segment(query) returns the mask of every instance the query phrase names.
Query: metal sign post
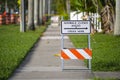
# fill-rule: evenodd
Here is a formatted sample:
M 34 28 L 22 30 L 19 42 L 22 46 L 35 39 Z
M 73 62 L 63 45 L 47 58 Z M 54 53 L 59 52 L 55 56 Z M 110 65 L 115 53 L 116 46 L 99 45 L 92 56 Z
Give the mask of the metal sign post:
M 62 34 L 61 46 L 61 49 L 64 49 L 64 35 Z M 62 59 L 62 71 L 64 68 L 64 59 Z
M 65 48 L 64 47 L 64 36 L 65 35 L 61 34 L 61 49 Z M 64 68 L 64 61 L 65 60 L 61 59 L 62 67 L 61 65 L 63 71 Z M 62 15 L 61 20 L 63 20 L 63 16 Z
M 91 47 L 90 44 L 91 46 L 90 41 L 90 34 L 88 34 L 88 48 L 91 49 Z M 91 69 L 91 59 L 88 59 L 89 63 L 88 68 Z
M 88 69 L 91 69 L 91 62 L 92 56 L 91 58 L 92 54 L 92 53 L 90 49 L 90 35 L 91 29 L 90 24 L 91 26 L 90 20 L 71 20 L 67 21 L 61 21 L 61 39 L 62 37 L 61 42 L 61 49 L 62 53 L 61 51 L 62 66 L 62 70 L 64 70 L 64 59 L 70 59 L 70 58 L 73 59 L 81 59 L 81 58 L 77 56 L 81 55 L 83 56 L 82 59 L 88 59 Z M 87 47 L 89 48 L 85 49 L 64 49 L 64 35 L 66 35 L 67 34 L 84 34 L 88 35 L 88 46 Z M 68 58 L 66 56 L 66 55 L 70 57 Z M 74 55 L 75 56 L 70 56 L 73 55 Z M 72 53 L 73 51 L 73 54 Z

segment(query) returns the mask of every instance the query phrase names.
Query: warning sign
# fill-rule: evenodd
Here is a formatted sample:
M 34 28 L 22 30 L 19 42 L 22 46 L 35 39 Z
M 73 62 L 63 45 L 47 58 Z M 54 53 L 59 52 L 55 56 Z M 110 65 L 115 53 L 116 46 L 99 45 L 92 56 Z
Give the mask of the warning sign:
M 90 34 L 91 30 L 90 25 L 90 21 L 88 20 L 82 21 L 84 20 L 71 20 L 69 21 L 62 21 L 61 24 L 61 34 Z

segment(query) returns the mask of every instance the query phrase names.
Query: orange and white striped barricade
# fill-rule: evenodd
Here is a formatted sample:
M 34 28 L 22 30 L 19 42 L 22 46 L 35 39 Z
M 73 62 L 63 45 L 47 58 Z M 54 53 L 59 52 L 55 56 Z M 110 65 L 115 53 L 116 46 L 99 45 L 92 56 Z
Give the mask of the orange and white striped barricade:
M 90 46 L 90 40 L 91 26 L 90 27 L 91 23 L 90 20 L 66 20 L 68 21 L 62 20 L 61 23 L 61 58 L 62 62 L 61 60 L 62 64 L 62 71 L 64 68 L 64 60 L 69 60 L 74 59 L 81 60 L 88 59 L 88 69 L 92 70 L 91 69 L 91 65 L 92 53 Z M 72 34 L 81 34 L 88 35 L 88 43 L 87 41 L 88 45 L 87 47 L 89 48 L 78 49 L 72 48 L 70 48 L 66 49 L 68 48 L 64 48 L 64 35 L 68 34 L 66 35 L 70 34 L 74 35 Z M 61 19 L 63 19 L 62 17 Z
M 0 13 L 0 25 L 4 24 L 3 23 L 3 17 Z
M 67 60 L 74 59 L 82 60 L 87 59 L 92 59 L 92 51 L 91 50 L 87 48 L 83 49 L 77 49 L 72 48 L 68 49 L 62 49 L 61 52 L 61 59 Z

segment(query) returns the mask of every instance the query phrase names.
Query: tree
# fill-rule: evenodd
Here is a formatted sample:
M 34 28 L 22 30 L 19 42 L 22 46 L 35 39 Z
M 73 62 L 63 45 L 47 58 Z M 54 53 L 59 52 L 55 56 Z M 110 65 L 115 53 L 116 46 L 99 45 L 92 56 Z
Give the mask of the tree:
M 42 14 L 43 16 L 42 12 L 43 14 L 42 7 L 42 0 L 39 0 L 39 24 L 42 24 Z
M 114 27 L 115 17 L 115 0 L 92 0 L 93 4 L 96 6 L 97 10 L 96 12 L 98 12 L 101 16 L 102 28 L 104 33 L 113 31 Z
M 53 0 L 52 8 L 55 12 L 57 14 L 62 15 L 66 13 L 67 13 L 65 0 Z
M 66 8 L 68 16 L 69 18 L 70 16 L 70 0 L 66 0 Z
M 25 15 L 25 1 L 23 0 L 21 0 L 20 9 L 20 32 L 25 32 L 26 30 L 26 23 L 25 18 L 26 20 Z
M 71 0 L 71 9 L 74 11 L 87 12 L 91 12 L 95 13 L 96 11 L 96 9 L 91 0 Z
M 113 31 L 114 27 L 115 17 L 115 0 L 71 0 L 71 9 L 74 10 L 82 12 L 88 12 L 89 13 L 90 12 L 95 13 L 99 13 L 99 15 L 101 15 L 102 26 L 104 33 L 108 32 Z
M 42 16 L 42 23 L 44 26 L 47 18 L 46 15 L 46 7 L 47 3 L 46 5 L 46 0 L 42 0 L 42 13 L 43 11 Z
M 39 16 L 38 18 L 39 14 L 39 1 L 38 0 L 34 0 L 34 23 L 35 27 L 37 27 L 39 22 L 38 19 L 39 21 Z
M 74 11 L 78 11 L 78 10 L 82 12 L 86 11 L 85 10 L 85 2 L 82 0 L 71 0 L 71 10 Z
M 120 0 L 116 0 L 116 21 L 114 31 L 114 35 L 119 36 L 120 34 L 120 23 L 119 25 L 120 21 Z
M 9 13 L 11 8 L 12 9 L 18 8 L 17 0 L 9 0 L 11 1 L 7 0 L 0 0 L 1 5 L 0 3 L 2 9 L 1 12 L 4 13 L 2 12 L 7 11 Z
M 63 18 L 65 19 L 69 19 L 69 14 L 67 13 L 71 13 L 70 12 L 70 7 L 67 8 L 69 9 L 68 11 L 66 7 L 67 7 L 67 5 L 65 4 L 69 4 L 69 2 L 69 1 L 66 3 L 67 0 L 53 0 L 52 3 L 53 3 L 51 8 L 52 8 L 53 11 L 54 9 L 54 14 L 60 15 L 65 17 Z M 68 5 L 69 6 L 71 5 Z
M 31 30 L 35 30 L 34 21 L 34 0 L 28 0 L 28 29 Z

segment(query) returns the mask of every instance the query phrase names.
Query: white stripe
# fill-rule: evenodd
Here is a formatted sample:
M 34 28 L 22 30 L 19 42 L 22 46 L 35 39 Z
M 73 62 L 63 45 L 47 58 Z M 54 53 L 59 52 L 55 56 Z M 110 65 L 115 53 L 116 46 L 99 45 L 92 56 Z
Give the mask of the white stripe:
M 69 59 L 77 59 L 77 57 L 76 56 L 72 54 L 72 51 L 71 53 L 69 49 L 63 49 L 64 53 L 68 56 L 71 58 Z
M 91 56 L 90 56 L 82 49 L 75 49 L 86 59 L 92 59 Z

